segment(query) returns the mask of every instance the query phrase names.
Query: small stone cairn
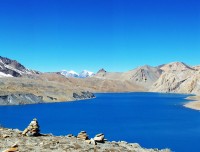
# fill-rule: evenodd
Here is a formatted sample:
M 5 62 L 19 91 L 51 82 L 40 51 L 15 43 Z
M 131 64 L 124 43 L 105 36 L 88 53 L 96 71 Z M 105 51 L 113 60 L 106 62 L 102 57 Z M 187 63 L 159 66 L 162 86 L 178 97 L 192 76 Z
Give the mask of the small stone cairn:
M 39 136 L 40 135 L 40 131 L 38 122 L 36 118 L 34 118 L 30 123 L 28 127 L 23 131 L 22 135 L 26 136 L 30 136 L 28 137 L 33 136 Z
M 86 131 L 82 131 L 78 134 L 77 138 L 80 139 L 84 140 L 88 140 L 89 138 Z
M 89 136 L 88 136 L 86 131 L 82 131 L 77 135 L 77 139 L 80 139 L 84 141 L 89 144 L 96 145 L 98 144 L 96 143 L 106 143 L 104 142 L 108 140 L 104 138 L 104 134 L 102 133 L 98 134 L 93 138 L 89 139 Z M 70 138 L 71 137 L 75 137 L 73 135 L 70 135 L 66 136 Z

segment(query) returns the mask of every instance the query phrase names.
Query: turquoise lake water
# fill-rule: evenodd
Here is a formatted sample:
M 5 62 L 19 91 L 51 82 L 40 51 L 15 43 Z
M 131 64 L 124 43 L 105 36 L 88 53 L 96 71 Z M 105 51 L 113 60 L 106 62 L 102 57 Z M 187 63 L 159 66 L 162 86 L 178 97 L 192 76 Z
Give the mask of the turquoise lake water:
M 119 141 L 121 140 L 131 142 L 137 142 L 142 146 L 148 148 L 169 148 L 176 152 L 200 152 L 200 112 L 183 107 L 182 105 L 188 101 L 184 99 L 188 95 L 174 94 L 146 93 L 109 93 L 105 94 L 101 94 L 97 94 L 95 99 L 72 102 L 59 103 L 16 106 L 0 106 L 0 124 L 9 128 L 18 128 L 22 130 L 27 127 L 31 120 L 36 117 L 40 123 L 42 133 L 52 133 L 56 135 L 66 135 L 71 133 L 77 135 L 80 131 L 85 130 L 91 138 L 95 135 L 102 132 L 109 141 Z

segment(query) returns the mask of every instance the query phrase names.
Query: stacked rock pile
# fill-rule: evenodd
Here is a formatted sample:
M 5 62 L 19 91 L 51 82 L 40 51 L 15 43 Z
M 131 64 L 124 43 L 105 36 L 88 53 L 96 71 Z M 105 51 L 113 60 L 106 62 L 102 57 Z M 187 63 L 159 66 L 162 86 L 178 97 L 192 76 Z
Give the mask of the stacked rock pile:
M 40 135 L 40 131 L 38 122 L 36 118 L 34 118 L 29 125 L 23 132 L 22 134 L 26 136 L 39 136 Z
M 89 136 L 88 136 L 86 131 L 81 131 L 77 136 L 76 138 L 79 139 L 84 140 L 86 143 L 94 145 L 97 145 L 97 143 L 105 143 L 105 141 L 108 141 L 104 138 L 104 134 L 102 133 L 98 134 L 93 138 L 89 139 Z M 67 137 L 69 138 L 74 137 L 73 135 L 69 134 Z
M 78 134 L 77 138 L 79 139 L 86 140 L 90 139 L 89 138 L 87 134 L 86 131 L 82 131 Z

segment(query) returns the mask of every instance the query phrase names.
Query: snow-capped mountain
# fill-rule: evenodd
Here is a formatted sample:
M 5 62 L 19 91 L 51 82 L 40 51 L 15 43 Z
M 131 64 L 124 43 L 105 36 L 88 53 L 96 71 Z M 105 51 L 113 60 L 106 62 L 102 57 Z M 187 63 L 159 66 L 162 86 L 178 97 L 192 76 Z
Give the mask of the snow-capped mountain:
M 60 73 L 66 77 L 79 77 L 79 74 L 72 70 L 68 71 L 64 70 L 63 69 Z
M 60 73 L 66 77 L 70 77 L 81 78 L 91 77 L 94 76 L 94 73 L 90 71 L 86 70 L 84 70 L 78 74 L 78 73 L 72 70 L 68 71 L 64 70 L 63 69 Z
M 35 73 L 35 71 L 31 70 L 30 70 L 26 68 L 21 64 L 19 63 L 15 60 L 13 60 L 3 57 L 0 56 L 0 77 L 19 77 L 23 75 L 26 75 Z
M 94 73 L 90 71 L 86 70 L 83 70 L 79 75 L 80 79 L 81 78 L 91 77 L 94 76 Z

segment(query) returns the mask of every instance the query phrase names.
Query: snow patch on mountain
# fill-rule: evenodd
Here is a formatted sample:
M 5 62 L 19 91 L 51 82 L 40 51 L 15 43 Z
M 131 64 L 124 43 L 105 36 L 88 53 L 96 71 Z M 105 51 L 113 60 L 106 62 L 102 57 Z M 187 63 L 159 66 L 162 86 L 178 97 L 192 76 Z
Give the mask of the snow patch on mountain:
M 27 69 L 21 64 L 15 60 L 10 59 L 5 57 L 0 56 L 0 68 L 1 76 L 6 76 L 19 77 L 24 75 L 28 75 L 35 74 L 34 72 L 28 69 Z
M 0 77 L 14 77 L 12 75 L 3 73 L 4 72 L 0 72 Z

